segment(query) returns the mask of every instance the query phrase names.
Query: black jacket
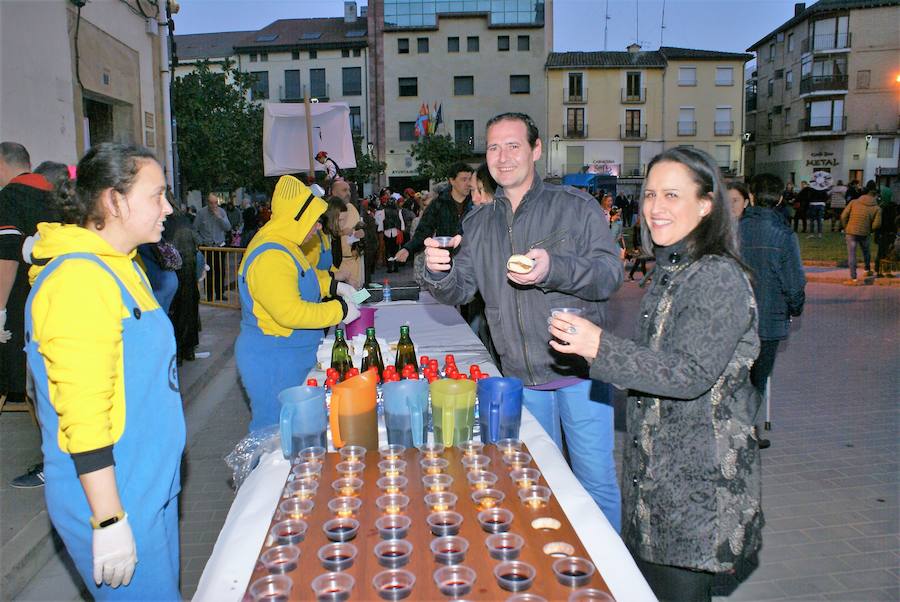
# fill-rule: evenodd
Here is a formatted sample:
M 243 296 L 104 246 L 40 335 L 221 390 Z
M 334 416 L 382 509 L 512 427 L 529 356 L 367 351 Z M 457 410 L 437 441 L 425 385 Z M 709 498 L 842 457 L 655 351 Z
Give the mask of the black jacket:
M 421 216 L 419 223 L 410 241 L 402 246 L 411 254 L 421 251 L 424 247 L 424 239 L 435 236 L 454 236 L 461 233 L 461 219 L 455 202 L 448 188 L 442 192 L 428 207 Z M 473 206 L 470 196 L 466 196 L 463 217 L 467 215 Z
M 742 260 L 752 269 L 754 293 L 757 301 L 759 316 L 759 337 L 763 340 L 781 340 L 787 338 L 791 316 L 799 316 L 802 312 L 805 300 L 805 275 L 800 256 L 799 246 L 796 236 L 781 216 L 770 209 L 749 206 L 743 213 L 739 226 Z

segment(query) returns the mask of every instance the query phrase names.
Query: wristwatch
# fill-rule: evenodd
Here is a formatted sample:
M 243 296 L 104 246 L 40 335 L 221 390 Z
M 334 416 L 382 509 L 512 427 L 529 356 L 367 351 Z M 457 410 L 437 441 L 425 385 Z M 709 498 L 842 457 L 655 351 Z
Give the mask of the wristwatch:
M 116 514 L 102 520 L 98 522 L 92 515 L 90 522 L 93 529 L 101 529 L 115 524 L 124 519 L 125 515 L 124 511 L 121 511 Z

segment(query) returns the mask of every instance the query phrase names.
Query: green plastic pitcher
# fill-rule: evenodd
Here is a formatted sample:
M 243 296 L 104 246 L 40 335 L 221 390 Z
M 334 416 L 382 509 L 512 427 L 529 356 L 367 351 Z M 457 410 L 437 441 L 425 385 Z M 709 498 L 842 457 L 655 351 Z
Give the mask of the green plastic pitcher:
M 477 387 L 475 381 L 465 380 L 441 379 L 430 383 L 430 391 L 432 400 L 434 431 L 435 442 L 448 447 L 455 445 L 473 438 L 473 431 L 475 424 L 475 400 Z

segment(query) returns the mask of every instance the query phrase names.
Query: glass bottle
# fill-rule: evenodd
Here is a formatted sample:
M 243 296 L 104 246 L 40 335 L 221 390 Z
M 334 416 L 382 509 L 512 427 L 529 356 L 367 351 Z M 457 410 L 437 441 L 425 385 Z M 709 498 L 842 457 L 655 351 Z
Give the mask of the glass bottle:
M 363 347 L 360 371 L 365 373 L 371 366 L 375 366 L 378 370 L 379 379 L 383 376 L 384 369 L 384 365 L 381 353 L 380 346 L 377 341 L 374 327 L 370 327 L 366 329 L 366 339 Z
M 400 338 L 398 342 L 395 366 L 398 372 L 402 373 L 403 368 L 408 364 L 412 365 L 413 367 L 417 366 L 417 358 L 414 345 L 410 337 L 408 324 L 400 327 Z
M 331 367 L 339 373 L 341 381 L 345 379 L 348 371 L 353 367 L 349 348 L 345 340 L 343 329 L 337 328 L 335 331 L 335 341 L 332 350 L 331 363 Z

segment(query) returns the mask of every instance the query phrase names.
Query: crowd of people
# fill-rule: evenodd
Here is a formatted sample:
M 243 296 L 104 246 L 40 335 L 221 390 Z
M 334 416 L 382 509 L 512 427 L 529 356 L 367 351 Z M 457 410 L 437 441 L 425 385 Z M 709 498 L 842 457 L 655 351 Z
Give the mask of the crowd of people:
M 11 399 L 26 400 L 26 373 L 30 373 L 41 432 L 44 463 L 20 478 L 19 485 L 45 485 L 48 513 L 93 597 L 178 599 L 178 498 L 185 431 L 176 365 L 193 359 L 198 340 L 200 280 L 222 281 L 221 267 L 199 247 L 243 246 L 236 282 L 242 310 L 234 357 L 251 409 L 250 432 L 277 424 L 279 391 L 305 382 L 326 328 L 359 317 L 354 292 L 370 283 L 377 265 L 391 272 L 413 260 L 417 279 L 440 302 L 458 306 L 505 374 L 523 380 L 525 406 L 569 459 L 573 472 L 626 543 L 655 594 L 662 600 L 706 600 L 726 582 L 739 582 L 751 572 L 761 545 L 763 518 L 759 451 L 769 446 L 758 428 L 778 347 L 805 306 L 805 282 L 795 229 L 809 219 L 819 232 L 829 200 L 809 193 L 805 216 L 797 222 L 792 186 L 769 174 L 726 186 L 715 160 L 703 151 L 679 146 L 652 159 L 640 197 L 587 192 L 543 181 L 535 170 L 544 144 L 532 119 L 522 113 L 502 113 L 488 122 L 486 162 L 477 168 L 456 163 L 436 191 L 385 190 L 361 199 L 333 161 L 323 184 L 282 175 L 269 204 L 224 202 L 211 192 L 198 212 L 175 208 L 153 153 L 136 146 L 103 143 L 90 149 L 75 167 L 44 163 L 32 172 L 27 150 L 15 143 L 0 143 L 0 243 L 0 348 L 4 355 L 1 387 Z M 898 219 L 872 181 L 841 208 L 840 218 L 851 253 L 861 246 L 868 266 L 868 234 Z M 622 285 L 628 257 L 646 285 L 633 340 L 606 331 L 607 302 Z M 627 390 L 623 474 L 620 481 L 614 458 L 613 385 Z M 526 270 L 506 264 L 512 255 L 524 256 Z M 205 292 L 211 300 L 226 290 L 214 285 Z

